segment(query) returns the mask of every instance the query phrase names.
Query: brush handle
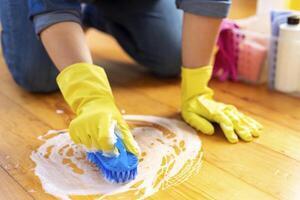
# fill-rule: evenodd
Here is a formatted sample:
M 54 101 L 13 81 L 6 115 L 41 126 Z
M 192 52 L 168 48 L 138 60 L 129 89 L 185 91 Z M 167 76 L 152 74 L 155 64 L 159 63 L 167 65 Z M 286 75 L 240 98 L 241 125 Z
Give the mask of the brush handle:
M 116 134 L 117 138 L 117 142 L 115 143 L 115 147 L 117 148 L 119 152 L 119 156 L 123 157 L 123 156 L 127 155 L 126 149 L 124 144 L 122 140 L 119 136 L 120 135 Z

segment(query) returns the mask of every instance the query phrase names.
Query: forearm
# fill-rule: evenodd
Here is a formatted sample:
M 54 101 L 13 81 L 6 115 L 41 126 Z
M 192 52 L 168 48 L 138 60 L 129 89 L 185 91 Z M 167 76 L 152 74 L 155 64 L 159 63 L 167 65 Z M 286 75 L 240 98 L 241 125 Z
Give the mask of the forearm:
M 88 63 L 92 63 L 92 59 L 91 54 L 86 42 L 84 33 L 81 27 L 78 23 L 72 22 L 62 22 L 53 25 L 41 32 L 40 36 L 43 44 L 47 52 L 52 60 L 56 66 L 60 71 L 66 67 L 72 64 L 81 62 Z
M 218 35 L 219 27 L 222 20 L 221 18 L 216 18 L 196 15 L 185 12 L 184 15 L 183 25 L 182 48 L 182 58 L 183 66 L 189 68 L 195 68 L 208 65 L 210 62 L 217 35 Z

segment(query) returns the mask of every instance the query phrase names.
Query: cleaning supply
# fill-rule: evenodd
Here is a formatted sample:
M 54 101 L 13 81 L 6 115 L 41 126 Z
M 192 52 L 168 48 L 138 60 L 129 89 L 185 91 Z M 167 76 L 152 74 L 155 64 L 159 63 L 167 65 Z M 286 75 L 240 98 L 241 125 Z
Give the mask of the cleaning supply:
M 280 25 L 280 29 L 279 33 L 277 53 L 276 71 L 275 78 L 275 89 L 283 92 L 292 93 L 299 91 L 300 85 L 300 59 L 299 61 L 300 53 L 300 21 L 299 16 L 289 16 L 286 23 Z
M 72 120 L 69 126 L 69 130 L 71 138 L 76 144 L 82 144 L 91 152 L 96 152 L 97 158 L 101 158 L 98 155 L 102 154 L 107 157 L 115 157 L 114 160 L 105 159 L 101 159 L 102 166 L 114 166 L 111 162 L 118 163 L 118 162 L 122 163 L 125 155 L 123 146 L 119 143 L 121 139 L 127 152 L 132 154 L 125 154 L 129 157 L 133 156 L 137 157 L 140 151 L 138 145 L 134 139 L 127 124 L 115 104 L 112 92 L 108 80 L 104 71 L 101 67 L 92 64 L 84 63 L 78 63 L 67 67 L 58 75 L 57 80 L 58 85 L 65 99 L 69 105 L 76 114 L 76 118 Z M 109 170 L 102 173 L 107 177 L 111 177 L 120 183 L 120 179 L 117 179 L 116 174 L 107 175 L 110 168 L 102 168 Z M 122 175 L 121 171 L 119 171 L 120 178 L 126 180 L 126 175 Z M 128 170 L 127 168 L 124 172 L 125 174 Z M 119 169 L 123 169 L 121 165 Z M 104 164 L 107 160 L 107 165 Z M 117 131 L 118 135 L 115 134 Z
M 277 53 L 278 42 L 279 32 L 279 28 L 281 24 L 284 24 L 289 16 L 292 16 L 292 12 L 288 11 L 278 11 L 274 10 L 272 11 L 271 12 L 271 35 L 269 52 L 268 59 L 268 72 L 269 70 L 268 77 L 268 86 L 270 89 L 274 89 L 275 87 L 275 75 L 276 71 Z
M 87 155 L 87 159 L 91 162 L 95 164 L 101 171 L 105 179 L 106 180 L 113 183 L 125 183 L 129 181 L 134 180 L 137 174 L 138 158 L 133 154 L 129 152 L 127 152 L 125 147 L 122 141 L 119 136 L 118 137 L 116 133 L 117 138 L 117 142 L 115 144 L 116 148 L 118 149 L 119 155 L 115 156 L 107 156 L 100 151 L 96 152 L 88 152 Z
M 235 30 L 239 29 L 238 25 L 231 20 L 227 19 L 224 19 L 221 24 L 219 36 L 217 42 L 218 50 L 215 56 L 215 58 L 213 70 L 213 76 L 219 78 L 219 80 L 224 81 L 228 79 L 237 80 L 237 63 L 239 47 L 240 42 L 242 41 L 244 36 L 241 34 L 235 34 Z
M 246 35 L 246 39 L 242 41 L 239 47 L 238 62 L 237 66 L 238 70 L 238 76 L 239 80 L 240 80 L 251 83 L 259 83 L 263 80 L 262 76 L 263 76 L 264 67 L 267 54 L 267 50 L 266 45 L 262 44 L 257 37 L 253 36 L 251 39 L 247 39 Z
M 182 98 L 181 113 L 184 120 L 193 127 L 205 134 L 212 135 L 214 132 L 214 128 L 211 122 L 215 122 L 219 124 L 229 142 L 234 143 L 238 142 L 238 136 L 245 141 L 251 141 L 253 137 L 258 137 L 262 130 L 262 125 L 261 125 L 253 119 L 241 113 L 233 106 L 218 102 L 213 99 L 213 90 L 207 86 L 212 74 L 212 66 L 205 66 L 193 69 L 182 67 L 182 83 L 181 87 L 182 93 Z

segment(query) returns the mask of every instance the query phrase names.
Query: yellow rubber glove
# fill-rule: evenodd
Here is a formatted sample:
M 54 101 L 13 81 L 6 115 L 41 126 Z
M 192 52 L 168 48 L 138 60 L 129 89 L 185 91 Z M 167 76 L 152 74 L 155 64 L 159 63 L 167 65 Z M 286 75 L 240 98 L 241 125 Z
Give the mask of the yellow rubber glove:
M 300 1 L 298 0 L 286 0 L 286 6 L 288 9 L 300 11 Z
M 115 104 L 112 92 L 105 72 L 101 67 L 85 63 L 77 63 L 66 68 L 58 75 L 57 82 L 62 93 L 65 99 L 74 112 L 77 114 L 77 117 L 71 121 L 69 128 L 70 135 L 73 141 L 77 144 L 83 144 L 89 149 L 96 150 L 100 150 L 110 155 L 117 155 L 118 151 L 114 146 L 116 139 L 114 132 L 116 127 L 117 132 L 122 140 L 127 150 L 136 155 L 140 154 L 138 145 L 134 139 L 127 124 L 123 118 Z
M 182 116 L 185 121 L 193 127 L 206 134 L 211 135 L 214 133 L 214 128 L 211 122 L 215 122 L 219 124 L 229 142 L 234 143 L 238 142 L 238 136 L 245 141 L 251 141 L 253 137 L 258 137 L 262 129 L 262 125 L 254 120 L 238 111 L 234 106 L 217 102 L 213 100 L 213 90 L 208 87 L 208 83 L 211 77 L 212 71 L 212 66 L 206 66 L 201 68 L 191 69 L 182 67 L 182 109 Z

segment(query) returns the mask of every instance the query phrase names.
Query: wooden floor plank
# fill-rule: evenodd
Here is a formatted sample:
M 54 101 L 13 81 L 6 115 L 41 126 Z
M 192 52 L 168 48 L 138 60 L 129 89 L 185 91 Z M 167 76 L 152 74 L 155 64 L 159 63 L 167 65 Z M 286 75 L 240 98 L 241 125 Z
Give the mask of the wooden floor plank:
M 32 200 L 33 198 L 30 194 L 25 191 L 23 187 L 22 187 L 11 177 L 9 175 L 3 168 L 0 168 L 0 179 L 1 177 L 0 186 L 0 199 L 7 200 L 14 200 L 18 199 L 27 200 Z
M 5 138 L 4 140 L 0 140 L 0 163 L 1 167 L 6 168 L 7 172 L 23 187 L 28 191 L 36 191 L 31 194 L 35 199 L 52 199 L 54 198 L 46 194 L 43 190 L 38 177 L 35 176 L 33 171 L 34 165 L 30 158 L 31 152 L 37 149 L 42 143 L 36 138 L 51 129 L 46 123 L 45 123 L 29 113 L 20 106 L 12 101 L 2 94 L 0 92 L 0 119 L 1 123 L 0 130 L 0 138 Z
M 199 174 L 192 177 L 189 181 L 169 189 L 165 191 L 160 192 L 152 197 L 155 199 L 165 199 L 162 197 L 166 197 L 175 193 L 175 197 L 177 192 L 180 194 L 177 199 L 191 199 L 195 199 L 201 192 L 200 200 L 203 196 L 203 199 L 219 199 L 226 200 L 224 199 L 239 200 L 249 200 L 258 199 L 260 200 L 277 199 L 263 192 L 258 189 L 251 186 L 237 178 L 233 176 L 229 176 L 226 172 L 219 168 L 211 164 L 205 160 L 203 164 L 202 168 Z M 226 188 L 226 190 L 223 189 Z
M 267 193 L 271 196 L 279 197 L 284 199 L 295 194 L 297 188 L 289 186 L 299 178 L 299 174 L 300 164 L 291 159 L 280 154 L 280 149 L 275 152 L 270 151 L 264 147 L 265 143 L 260 146 L 260 141 L 258 144 L 252 143 L 247 144 L 243 143 L 236 145 L 231 145 L 227 143 L 221 135 L 220 131 L 217 132 L 218 136 L 214 137 L 204 136 L 201 137 L 203 141 L 206 154 L 205 159 L 208 162 L 224 171 L 226 179 L 231 179 L 227 176 L 241 179 L 245 184 L 252 185 L 248 188 L 254 187 L 258 187 L 262 193 Z M 111 76 L 116 100 L 121 108 L 126 110 L 129 114 L 148 114 L 171 117 L 178 117 L 178 111 L 174 105 L 174 100 L 167 101 L 164 97 L 169 95 L 163 95 L 159 93 L 160 98 L 155 98 L 156 90 L 168 91 L 165 85 L 161 82 L 160 88 L 156 89 L 150 88 L 151 94 L 155 96 L 149 96 L 150 91 L 147 91 L 147 86 L 140 82 L 140 86 L 146 89 L 142 93 L 140 89 L 134 89 L 130 88 L 128 93 L 127 85 L 116 83 L 113 76 Z M 17 117 L 18 115 L 27 116 L 26 111 L 34 109 L 34 106 L 41 105 L 39 98 L 32 98 L 29 102 L 36 102 L 23 107 L 15 109 L 14 114 L 10 113 L 7 115 Z M 272 134 L 267 134 L 275 137 L 271 141 L 278 139 L 278 145 L 280 145 L 280 138 L 282 131 L 287 129 L 279 125 L 277 128 L 275 123 L 267 121 L 268 132 L 274 130 L 274 128 L 279 129 L 277 133 L 273 131 Z M 48 106 L 43 109 L 34 111 L 36 113 L 35 117 L 40 121 L 44 121 L 42 127 L 49 121 L 49 116 L 42 115 L 43 112 L 50 113 L 54 107 Z M 288 130 L 288 137 L 287 141 L 294 145 L 283 146 L 284 151 L 288 147 L 294 147 L 294 151 L 298 156 L 294 142 L 299 137 L 291 137 L 297 133 L 289 134 L 294 130 Z M 65 106 L 63 100 L 60 98 L 56 100 L 58 105 Z M 21 96 L 21 100 L 11 99 L 16 102 L 21 106 L 23 101 Z M 195 189 L 200 191 L 205 196 L 208 191 L 201 191 L 201 187 Z M 2 103 L 5 108 L 14 107 Z M 136 104 L 136 102 L 145 102 L 147 106 L 143 104 Z M 56 114 L 51 117 L 56 118 L 61 117 Z M 245 171 L 250 171 L 250 175 L 245 175 Z M 24 109 L 24 114 L 18 111 Z M 210 176 L 216 176 L 216 174 L 207 174 Z M 277 166 L 272 170 L 269 169 L 273 166 Z M 270 186 L 270 179 L 274 185 Z M 185 184 L 194 184 L 189 181 Z M 281 183 L 285 183 L 286 186 L 281 186 Z M 5 93 L 8 95 L 14 95 L 16 94 Z M 266 160 L 271 155 L 270 161 Z M 153 107 L 161 108 L 153 110 Z M 251 171 L 251 169 L 257 169 L 257 171 Z M 260 181 L 257 186 L 256 180 Z M 214 198 L 219 199 L 221 198 L 212 196 Z M 162 98 L 164 102 L 159 102 Z M 164 103 L 168 101 L 170 105 Z M 12 113 L 12 108 L 8 110 Z M 257 167 L 257 162 L 261 163 Z M 257 141 L 262 140 L 263 136 Z M 4 122 L 9 124 L 9 121 Z M 26 118 L 30 118 L 28 115 Z
M 171 113 L 176 113 L 172 107 L 161 104 L 159 102 L 150 99 L 138 93 L 134 92 L 130 92 L 130 98 L 123 98 L 128 94 L 126 91 L 116 87 L 116 98 L 127 112 L 132 114 L 136 113 L 143 114 L 153 114 L 163 116 L 167 116 Z M 24 112 L 22 108 L 15 105 L 12 105 L 13 103 L 9 101 L 0 102 L 0 106 L 1 105 L 7 109 L 7 115 L 11 116 L 15 118 L 20 115 L 25 117 L 22 120 L 24 125 L 22 126 L 19 125 L 18 130 L 9 130 L 15 126 L 9 125 L 10 119 L 3 119 L 3 122 L 7 125 L 3 127 L 2 126 L 3 130 L 8 130 L 14 134 L 18 134 L 22 130 L 31 130 L 32 133 L 24 133 L 27 135 L 33 134 L 32 139 L 27 141 L 29 143 L 39 145 L 33 141 L 37 134 L 44 130 L 46 123 L 41 123 L 38 121 L 48 121 L 50 117 L 45 115 L 37 120 L 36 117 L 40 117 L 40 115 L 34 116 L 34 117 L 25 110 L 31 107 L 25 108 Z M 37 121 L 34 124 L 35 128 L 31 127 L 25 127 L 31 122 L 26 122 L 26 120 L 31 118 L 33 118 Z M 134 99 L 143 102 L 147 102 L 148 107 L 140 106 L 136 106 L 135 101 L 131 101 Z M 10 139 L 7 139 L 8 146 L 5 146 L 3 150 L 5 153 L 5 149 L 8 154 L 11 150 L 9 149 L 10 143 Z M 12 138 L 11 143 L 17 143 L 16 138 Z M 21 155 L 16 159 L 20 159 L 20 157 L 27 157 L 30 155 Z M 153 107 L 157 107 L 158 105 L 160 108 L 154 112 Z M 39 102 L 39 99 L 31 99 L 31 101 Z M 215 174 L 206 174 L 209 176 L 215 177 Z M 51 107 L 45 107 L 45 109 L 51 110 Z M 225 172 L 222 177 L 228 177 Z M 27 151 L 22 148 L 23 147 L 18 147 L 23 151 Z M 209 191 L 202 191 L 205 195 Z M 15 100 L 15 99 L 11 101 L 15 101 L 20 102 L 20 100 Z M 5 99 L 4 95 L 1 99 Z M 28 177 L 24 177 L 24 179 L 28 179 Z M 54 117 L 60 117 L 55 115 L 54 115 Z M 38 109 L 37 112 L 41 112 Z M 17 121 L 14 123 L 18 123 L 18 119 Z M 9 155 L 13 157 L 15 155 Z M 26 181 L 22 182 L 22 183 L 26 183 Z M 224 188 L 227 185 L 223 185 Z M 250 188 L 252 186 L 247 186 Z M 210 193 L 213 195 L 213 192 Z M 225 190 L 225 188 L 222 189 Z
M 300 152 L 299 148 L 300 140 L 300 100 L 277 92 L 270 91 L 264 86 L 253 86 L 240 83 L 226 82 L 211 80 L 210 85 L 215 91 L 215 98 L 226 103 L 234 104 L 241 110 L 260 121 L 264 126 L 264 133 L 252 143 L 241 142 L 235 145 L 229 144 L 225 139 L 218 127 L 214 136 L 201 135 L 204 151 L 204 157 L 203 166 L 199 173 L 180 185 L 159 192 L 148 199 L 218 199 L 251 200 L 280 199 L 289 200 L 300 199 Z M 38 178 L 33 173 L 34 164 L 29 158 L 32 151 L 42 143 L 36 138 L 50 129 L 65 129 L 74 115 L 70 110 L 59 93 L 44 95 L 30 94 L 19 88 L 13 81 L 0 56 L 0 68 L 1 72 L 0 87 L 0 138 L 5 138 L 0 141 L 0 179 L 6 181 L 0 181 L 0 199 L 54 199 L 54 197 L 45 193 Z M 153 77 L 143 68 L 138 66 L 116 45 L 116 41 L 103 34 L 99 34 L 92 30 L 88 34 L 87 38 L 92 50 L 96 63 L 105 67 L 112 85 L 116 101 L 121 110 L 125 110 L 127 114 L 137 114 L 154 115 L 181 119 L 179 114 L 180 100 L 180 79 L 164 79 Z M 255 2 L 243 0 L 234 5 L 234 10 L 238 7 L 239 11 L 231 12 L 231 16 L 235 17 L 248 15 L 254 12 Z M 65 110 L 63 114 L 56 114 L 57 109 Z
M 1 111 L 14 118 L 18 118 L 18 116 L 23 116 L 25 119 L 17 119 L 12 122 L 10 119 L 4 119 L 0 118 L 6 125 L 0 128 L 0 132 L 3 133 L 5 129 L 11 133 L 10 137 L 5 140 L 6 144 L 2 144 L 0 151 L 11 157 L 12 159 L 17 160 L 22 160 L 25 156 L 25 158 L 29 158 L 30 151 L 34 149 L 39 145 L 35 138 L 42 129 L 49 128 L 45 124 L 40 122 L 39 120 L 27 113 L 27 111 L 17 105 L 14 105 L 12 101 L 0 101 L 0 105 L 7 109 Z M 14 174 L 19 182 L 22 184 L 27 185 L 28 189 L 33 188 L 37 191 L 41 191 L 36 186 L 38 183 L 38 181 L 31 178 L 32 174 L 22 175 L 15 172 Z M 28 159 L 22 162 L 21 166 L 25 171 L 29 171 L 33 166 Z M 142 108 L 134 108 L 133 112 L 143 109 L 146 112 L 143 114 L 153 114 L 153 111 L 151 103 L 149 103 L 149 110 Z M 26 143 L 32 144 L 30 148 L 28 148 L 28 145 L 22 144 L 23 138 L 19 139 L 17 138 L 23 134 L 27 136 Z M 147 98 L 137 94 L 131 98 L 138 99 L 142 99 L 145 101 Z M 18 151 L 13 152 L 12 148 L 13 144 L 18 146 Z M 168 106 L 164 109 L 160 109 L 160 110 L 170 114 Z M 209 194 L 212 198 L 214 194 L 213 192 L 205 191 L 206 196 Z M 126 104 L 128 107 L 132 107 L 130 99 Z M 1 164 L 4 165 L 9 164 L 1 160 Z M 38 198 L 41 193 L 37 192 L 35 197 Z M 157 102 L 153 101 L 153 106 L 157 106 Z M 180 196 L 180 194 L 177 194 L 178 197 L 186 197 L 186 195 Z M 43 120 L 49 119 L 46 115 Z M 5 99 L 5 97 L 0 95 L 1 99 Z M 15 129 L 15 124 L 20 124 Z M 17 164 L 15 161 L 11 165 Z M 200 195 L 204 191 L 199 191 Z M 159 114 L 164 116 L 163 112 Z M 4 116 L 1 112 L 0 116 Z M 26 120 L 31 118 L 31 121 Z M 22 153 L 20 152 L 26 152 L 26 154 Z M 26 125 L 30 123 L 30 126 Z M 210 176 L 214 176 L 212 173 Z M 224 174 L 223 177 L 227 177 Z M 11 154 L 8 152 L 12 152 Z M 210 184 L 214 184 L 213 182 Z M 247 187 L 251 188 L 250 186 Z M 120 92 L 117 93 L 120 94 Z M 30 132 L 27 131 L 30 130 Z M 222 186 L 225 187 L 225 185 Z
M 204 136 L 202 138 L 206 154 L 207 155 L 214 155 L 215 158 L 208 161 L 230 173 L 235 170 L 237 174 L 232 173 L 246 182 L 260 188 L 263 191 L 273 196 L 277 196 L 281 199 L 288 199 L 297 193 L 298 186 L 294 184 L 300 177 L 300 163 L 297 161 L 289 157 L 282 154 L 282 152 L 276 151 L 267 148 L 261 144 L 251 143 L 246 144 L 242 142 L 239 144 L 234 145 L 227 143 L 221 135 L 220 130 L 216 131 L 219 137 Z M 130 101 L 130 98 L 122 99 L 118 97 L 118 102 L 123 105 L 126 105 L 126 101 Z M 115 94 L 122 96 L 122 90 L 115 87 Z M 146 101 L 143 99 L 138 99 L 136 95 L 134 98 L 140 102 Z M 256 186 L 255 180 L 259 180 L 259 186 Z M 294 145 L 295 151 L 298 144 L 300 143 L 295 143 Z M 131 108 L 129 112 L 136 109 L 130 106 Z M 272 126 L 268 126 L 268 128 L 272 128 Z M 249 174 L 245 173 L 249 170 Z M 158 104 L 155 107 L 162 105 Z M 175 113 L 177 112 L 173 107 Z M 271 132 L 267 134 L 274 134 Z M 134 91 L 130 92 L 134 94 Z M 290 178 L 286 178 L 287 175 Z M 284 145 L 283 149 L 285 149 Z

